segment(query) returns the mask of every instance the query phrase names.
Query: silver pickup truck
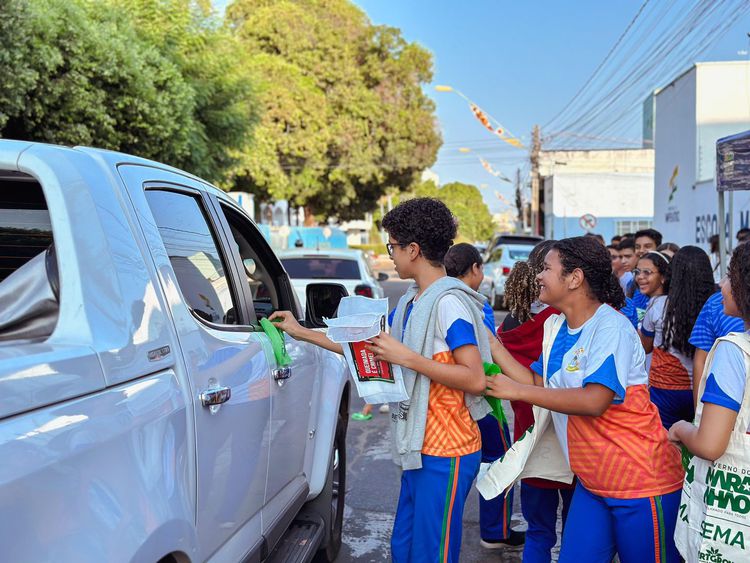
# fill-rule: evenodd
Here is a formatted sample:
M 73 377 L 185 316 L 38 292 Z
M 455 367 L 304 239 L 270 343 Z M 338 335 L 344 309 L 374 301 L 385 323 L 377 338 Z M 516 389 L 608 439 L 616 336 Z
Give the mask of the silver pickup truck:
M 345 362 L 330 352 L 285 338 L 290 362 L 278 363 L 269 338 L 258 322 L 278 308 L 300 312 L 287 274 L 253 222 L 224 192 L 189 174 L 162 164 L 114 152 L 0 140 L 0 527 L 0 562 L 188 562 L 333 561 L 341 544 L 346 469 L 345 438 L 350 387 Z M 307 295 L 322 309 L 336 301 L 337 287 L 320 284 Z M 307 326 L 320 326 L 321 315 L 307 311 Z

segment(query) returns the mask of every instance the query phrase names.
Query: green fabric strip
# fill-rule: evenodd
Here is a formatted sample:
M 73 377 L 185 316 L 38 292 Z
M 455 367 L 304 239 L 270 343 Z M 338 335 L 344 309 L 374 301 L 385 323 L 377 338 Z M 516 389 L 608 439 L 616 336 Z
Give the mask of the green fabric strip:
M 446 535 L 449 523 L 450 504 L 453 485 L 455 477 L 455 458 L 451 458 L 451 463 L 449 473 L 449 477 L 445 500 L 443 521 L 440 542 L 440 549 L 439 560 L 441 563 L 444 559 L 445 551 L 445 543 Z

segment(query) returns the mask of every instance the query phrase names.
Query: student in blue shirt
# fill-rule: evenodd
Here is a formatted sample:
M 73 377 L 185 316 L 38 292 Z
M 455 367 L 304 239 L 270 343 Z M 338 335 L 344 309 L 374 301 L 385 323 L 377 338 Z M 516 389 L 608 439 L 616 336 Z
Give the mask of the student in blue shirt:
M 682 420 L 675 423 L 669 430 L 669 440 L 683 444 L 694 457 L 690 460 L 682 497 L 681 518 L 675 536 L 681 555 L 688 561 L 696 561 L 715 545 L 717 538 L 701 532 L 712 526 L 718 517 L 715 512 L 708 513 L 714 494 L 709 478 L 712 468 L 740 467 L 747 468 L 750 456 L 746 446 L 748 405 L 745 396 L 745 388 L 750 369 L 750 244 L 742 244 L 735 249 L 729 268 L 729 275 L 721 281 L 721 291 L 724 298 L 724 312 L 728 315 L 741 318 L 744 326 L 729 337 L 718 342 L 709 356 L 708 376 L 702 389 L 694 423 Z M 722 542 L 722 560 L 747 561 L 750 555 L 744 542 L 733 542 L 725 547 Z M 720 513 L 729 517 L 728 523 L 736 520 L 738 512 L 728 509 Z M 738 469 L 730 469 L 729 474 L 739 482 L 742 478 Z M 724 492 L 716 488 L 716 497 Z
M 698 398 L 698 392 L 708 354 L 717 339 L 732 332 L 741 332 L 743 328 L 743 322 L 740 318 L 728 315 L 725 310 L 722 292 L 716 292 L 706 301 L 697 318 L 688 342 L 695 347 L 693 362 L 693 384 L 694 402 L 697 406 Z
M 480 515 L 480 545 L 487 549 L 501 549 L 523 545 L 525 538 L 525 533 L 511 529 L 511 518 L 513 506 L 513 488 L 507 493 L 487 501 L 480 495 L 479 501 Z M 452 246 L 445 255 L 444 262 L 447 274 L 464 282 L 473 290 L 477 291 L 484 277 L 481 255 L 473 245 L 466 243 L 460 243 Z M 499 422 L 491 413 L 477 422 L 480 430 L 482 442 L 482 463 L 492 463 L 504 455 L 512 443 L 507 421 Z M 484 324 L 492 334 L 496 335 L 494 312 L 489 303 L 484 302 Z

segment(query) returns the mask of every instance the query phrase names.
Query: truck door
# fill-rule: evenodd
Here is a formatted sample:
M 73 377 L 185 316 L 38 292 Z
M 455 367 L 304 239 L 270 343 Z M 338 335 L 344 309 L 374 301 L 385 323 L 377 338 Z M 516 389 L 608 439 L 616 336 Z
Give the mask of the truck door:
M 262 544 L 261 511 L 264 501 L 269 456 L 270 390 L 270 367 L 260 338 L 247 323 L 246 312 L 240 307 L 236 273 L 219 236 L 207 197 L 197 182 L 170 172 L 139 166 L 120 166 L 120 172 L 127 185 L 169 304 L 170 310 L 179 338 L 184 365 L 191 386 L 196 436 L 197 498 L 196 518 L 202 561 L 216 554 L 227 560 L 241 560 L 253 550 L 258 557 Z
M 318 394 L 319 379 L 322 374 L 320 351 L 313 345 L 296 341 L 284 334 L 286 349 L 292 359 L 292 365 L 285 367 L 277 365 L 271 350 L 270 342 L 263 336 L 272 370 L 271 397 L 271 449 L 263 521 L 264 534 L 271 546 L 307 497 L 309 476 L 304 473 L 310 466 L 308 457 L 312 448 L 307 446 L 315 435 L 311 409 Z M 244 267 L 246 296 L 252 301 L 249 306 L 258 318 L 270 315 L 272 311 L 280 309 L 294 310 L 293 289 L 279 261 L 255 225 L 240 211 L 230 203 L 214 200 L 227 225 L 226 231 L 231 244 L 235 244 Z

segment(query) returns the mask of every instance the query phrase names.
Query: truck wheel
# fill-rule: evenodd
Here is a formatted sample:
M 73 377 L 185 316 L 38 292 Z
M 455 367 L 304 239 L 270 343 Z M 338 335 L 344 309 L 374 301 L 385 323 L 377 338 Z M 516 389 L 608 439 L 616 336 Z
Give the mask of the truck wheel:
M 342 544 L 343 518 L 345 502 L 346 480 L 346 431 L 348 418 L 339 414 L 334 439 L 328 477 L 323 489 L 318 497 L 312 502 L 313 508 L 324 520 L 328 527 L 323 545 L 316 555 L 314 562 L 321 563 L 332 563 L 338 555 Z

